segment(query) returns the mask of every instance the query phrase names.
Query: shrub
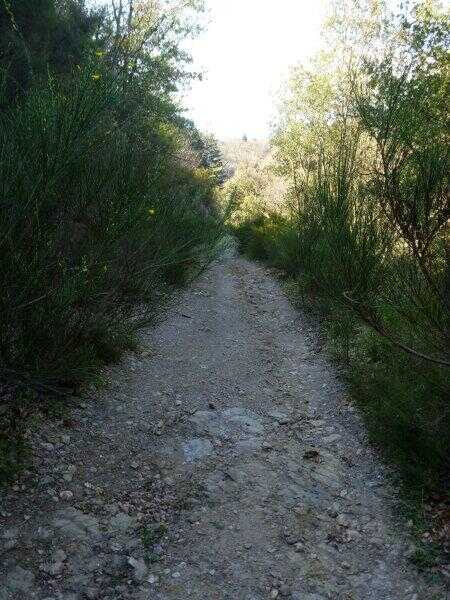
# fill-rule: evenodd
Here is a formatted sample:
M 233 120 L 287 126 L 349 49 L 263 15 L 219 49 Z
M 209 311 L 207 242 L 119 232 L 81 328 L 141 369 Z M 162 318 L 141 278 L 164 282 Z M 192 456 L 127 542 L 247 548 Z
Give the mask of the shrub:
M 172 127 L 165 126 L 168 115 L 155 113 L 152 98 L 138 108 L 123 113 L 124 93 L 116 77 L 87 65 L 69 82 L 50 81 L 47 86 L 34 90 L 20 104 L 0 114 L 0 180 L 3 203 L 0 213 L 0 274 L 3 292 L 0 301 L 0 369 L 2 376 L 19 384 L 52 389 L 74 384 L 91 374 L 111 352 L 129 341 L 131 332 L 148 318 L 160 302 L 168 283 L 181 278 L 200 261 L 204 260 L 220 233 L 220 221 L 212 208 L 206 216 L 201 203 L 212 204 L 213 189 L 189 167 L 181 165 L 176 156 L 182 124 L 173 108 Z

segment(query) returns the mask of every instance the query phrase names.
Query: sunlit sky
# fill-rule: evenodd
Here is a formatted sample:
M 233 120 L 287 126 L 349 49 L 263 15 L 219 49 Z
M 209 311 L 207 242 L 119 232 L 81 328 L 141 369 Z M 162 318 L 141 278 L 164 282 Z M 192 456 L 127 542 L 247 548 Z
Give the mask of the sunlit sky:
M 205 73 L 202 81 L 194 82 L 184 99 L 184 104 L 188 109 L 188 116 L 193 119 L 200 129 L 213 133 L 220 139 L 240 137 L 245 133 L 249 138 L 268 138 L 276 102 L 274 96 L 289 72 L 289 67 L 313 54 L 320 47 L 320 32 L 328 0 L 206 0 L 209 13 L 207 30 L 189 45 L 194 61 L 194 68 Z

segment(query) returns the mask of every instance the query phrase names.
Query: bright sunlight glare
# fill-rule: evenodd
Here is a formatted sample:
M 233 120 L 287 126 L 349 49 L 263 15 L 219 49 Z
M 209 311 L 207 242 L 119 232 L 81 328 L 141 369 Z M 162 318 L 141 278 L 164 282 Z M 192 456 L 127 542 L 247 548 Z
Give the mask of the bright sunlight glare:
M 270 124 L 275 108 L 275 95 L 288 74 L 290 66 L 305 59 L 315 53 L 320 45 L 321 26 L 329 0 L 207 0 L 206 4 L 209 11 L 209 22 L 205 31 L 188 46 L 193 58 L 193 68 L 204 73 L 203 81 L 195 81 L 186 95 L 183 104 L 187 107 L 188 115 L 200 129 L 212 133 L 220 139 L 241 137 L 245 134 L 250 138 L 264 139 L 269 136 Z

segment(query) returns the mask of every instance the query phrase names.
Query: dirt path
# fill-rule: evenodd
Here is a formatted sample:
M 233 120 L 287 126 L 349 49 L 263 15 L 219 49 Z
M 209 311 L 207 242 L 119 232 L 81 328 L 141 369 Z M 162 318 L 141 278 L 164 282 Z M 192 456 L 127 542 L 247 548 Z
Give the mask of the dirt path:
M 445 593 L 426 585 L 406 559 L 411 545 L 393 516 L 394 494 L 383 475 L 383 468 L 366 443 L 362 425 L 346 400 L 345 392 L 325 358 L 315 351 L 315 335 L 301 315 L 291 307 L 276 283 L 261 267 L 232 256 L 211 267 L 173 308 L 164 322 L 143 334 L 144 357 L 130 356 L 109 371 L 109 384 L 92 403 L 89 398 L 73 411 L 73 422 L 48 424 L 37 439 L 34 465 L 14 489 L 0 497 L 0 599 L 79 600 L 83 599 L 192 600 L 260 600 L 280 597 L 295 600 L 443 600 Z

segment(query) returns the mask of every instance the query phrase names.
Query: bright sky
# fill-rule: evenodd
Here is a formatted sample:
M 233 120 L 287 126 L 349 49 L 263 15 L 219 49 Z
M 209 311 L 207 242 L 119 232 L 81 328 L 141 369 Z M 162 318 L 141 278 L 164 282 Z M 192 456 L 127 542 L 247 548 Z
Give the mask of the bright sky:
M 289 67 L 313 54 L 319 48 L 321 26 L 328 0 L 206 0 L 210 13 L 210 23 L 206 31 L 189 46 L 194 58 L 194 68 L 204 73 L 203 81 L 195 82 L 183 101 L 190 116 L 201 130 L 213 133 L 220 139 L 240 137 L 245 133 L 250 138 L 268 138 L 276 101 L 274 96 L 289 72 Z

